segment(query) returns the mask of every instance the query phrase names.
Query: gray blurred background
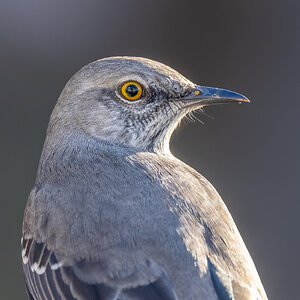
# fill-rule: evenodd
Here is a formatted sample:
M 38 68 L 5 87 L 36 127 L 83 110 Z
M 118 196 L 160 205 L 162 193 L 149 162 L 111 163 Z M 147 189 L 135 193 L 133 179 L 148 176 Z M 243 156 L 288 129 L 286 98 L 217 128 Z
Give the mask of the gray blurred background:
M 205 123 L 185 121 L 173 136 L 171 148 L 173 153 L 207 177 L 218 190 L 229 208 L 255 262 L 270 299 L 276 300 L 299 299 L 299 255 L 300 251 L 299 232 L 300 223 L 299 174 L 299 111 L 300 107 L 299 86 L 299 63 L 300 43 L 299 0 L 208 0 L 186 1 L 181 0 L 155 1 L 45 0 L 0 0 L 0 63 L 1 107 L 0 111 L 1 153 L 1 173 L 0 232 L 1 238 L 0 299 L 26 299 L 20 260 L 20 237 L 23 211 L 29 191 L 33 184 L 49 116 L 63 87 L 72 74 L 84 65 L 99 58 L 115 55 L 131 55 L 148 57 L 170 65 L 195 82 L 204 85 L 222 87 L 240 92 L 252 99 L 252 104 L 212 107 L 205 111 L 215 119 L 197 115 Z

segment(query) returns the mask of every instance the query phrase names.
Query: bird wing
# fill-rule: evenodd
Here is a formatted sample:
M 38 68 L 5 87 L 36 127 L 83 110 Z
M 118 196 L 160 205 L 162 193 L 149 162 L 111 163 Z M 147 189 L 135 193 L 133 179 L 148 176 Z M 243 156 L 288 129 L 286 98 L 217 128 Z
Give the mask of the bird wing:
M 23 237 L 21 242 L 22 248 L 23 269 L 24 269 L 26 285 L 30 299 L 39 300 L 57 299 L 76 300 L 94 300 L 99 299 L 104 300 L 121 299 L 128 300 L 132 299 L 155 300 L 177 300 L 176 295 L 166 275 L 163 272 L 156 280 L 145 285 L 137 285 L 131 288 L 121 289 L 111 287 L 104 283 L 90 283 L 90 274 L 86 274 L 87 278 L 84 279 L 82 270 L 88 273 L 92 273 L 93 270 L 90 269 L 91 264 L 80 261 L 77 265 L 65 266 L 62 262 L 58 261 L 54 252 L 49 250 L 46 244 L 38 242 L 31 238 L 27 238 Z M 79 277 L 78 275 L 78 268 L 82 269 Z
M 22 255 L 26 284 L 30 300 L 46 300 L 50 299 L 83 300 L 87 299 L 90 300 L 98 299 L 105 300 L 117 299 L 170 300 L 176 300 L 177 297 L 166 275 L 163 272 L 157 280 L 146 285 L 139 285 L 133 288 L 121 289 L 113 288 L 104 283 L 91 283 L 76 274 L 76 266 L 64 266 L 63 263 L 58 261 L 53 251 L 48 250 L 46 244 L 37 242 L 30 238 L 22 238 Z M 208 261 L 209 271 L 216 294 L 220 300 L 260 300 L 249 288 L 233 280 L 228 276 L 217 269 L 209 259 Z M 81 269 L 88 265 L 80 261 Z M 85 271 L 92 271 L 86 268 Z

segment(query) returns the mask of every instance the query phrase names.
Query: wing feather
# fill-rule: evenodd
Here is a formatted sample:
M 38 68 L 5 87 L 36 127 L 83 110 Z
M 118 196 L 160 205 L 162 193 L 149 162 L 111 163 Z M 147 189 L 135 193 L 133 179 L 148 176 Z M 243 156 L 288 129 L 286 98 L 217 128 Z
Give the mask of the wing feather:
M 107 300 L 128 299 L 143 300 L 177 300 L 176 295 L 167 277 L 164 273 L 154 282 L 144 285 L 139 285 L 136 287 L 127 289 L 113 288 L 104 283 L 91 284 L 77 277 L 72 266 L 66 266 L 60 261 L 58 261 L 54 253 L 47 248 L 46 244 L 37 242 L 30 238 L 29 239 L 23 238 L 21 243 L 22 247 L 23 266 L 25 275 L 25 280 L 30 299 L 39 300 Z

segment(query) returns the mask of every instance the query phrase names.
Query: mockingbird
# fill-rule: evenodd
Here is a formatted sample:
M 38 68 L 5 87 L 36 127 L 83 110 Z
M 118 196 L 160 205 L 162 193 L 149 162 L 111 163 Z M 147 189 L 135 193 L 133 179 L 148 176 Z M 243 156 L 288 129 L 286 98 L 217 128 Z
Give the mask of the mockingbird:
M 84 67 L 70 79 L 63 91 L 51 116 L 35 184 L 30 194 L 24 215 L 22 241 L 22 256 L 27 288 L 30 299 L 84 299 L 88 300 L 99 299 L 191 300 L 208 299 L 263 300 L 267 298 L 256 269 L 230 214 L 216 190 L 206 179 L 193 169 L 173 156 L 169 150 L 170 136 L 180 121 L 187 113 L 205 106 L 219 104 L 249 102 L 247 98 L 233 91 L 196 85 L 169 67 L 149 59 L 130 57 L 113 57 L 99 60 Z

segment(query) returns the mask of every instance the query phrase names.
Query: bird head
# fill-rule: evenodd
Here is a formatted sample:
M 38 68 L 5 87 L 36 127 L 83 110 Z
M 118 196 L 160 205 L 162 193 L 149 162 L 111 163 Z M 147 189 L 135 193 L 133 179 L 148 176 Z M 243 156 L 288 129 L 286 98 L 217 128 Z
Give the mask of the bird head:
M 99 60 L 85 66 L 70 79 L 63 91 L 51 118 L 50 127 L 73 128 L 83 131 L 88 135 L 112 143 L 124 145 L 147 151 L 169 152 L 169 141 L 172 133 L 183 117 L 188 113 L 206 106 L 219 104 L 249 102 L 245 96 L 228 90 L 200 86 L 193 83 L 171 68 L 161 63 L 144 58 L 128 57 L 112 57 Z

